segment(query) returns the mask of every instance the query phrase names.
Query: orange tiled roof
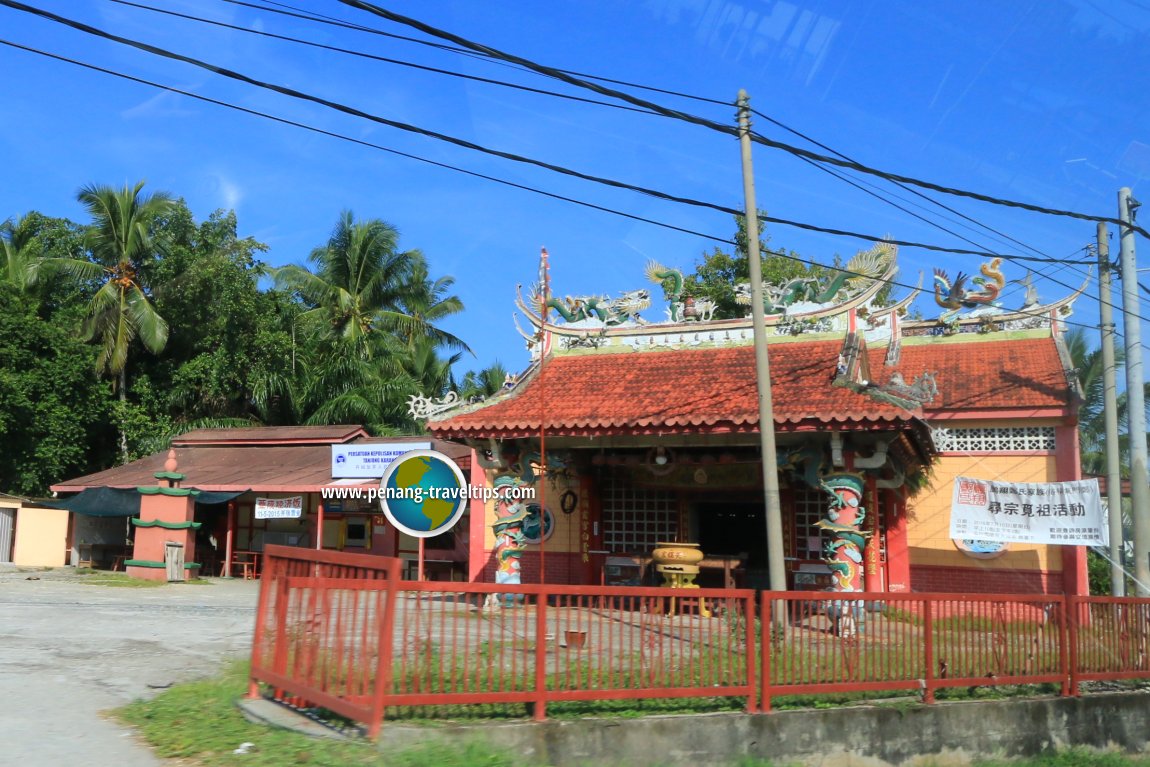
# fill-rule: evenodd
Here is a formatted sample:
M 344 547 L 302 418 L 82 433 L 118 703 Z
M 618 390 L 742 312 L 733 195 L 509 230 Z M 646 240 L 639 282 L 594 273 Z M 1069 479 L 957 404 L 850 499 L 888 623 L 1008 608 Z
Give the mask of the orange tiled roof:
M 927 414 L 944 411 L 1015 410 L 1064 410 L 1071 407 L 1072 391 L 1054 339 L 1048 335 L 1043 337 L 959 342 L 924 343 L 909 345 L 904 342 L 899 368 L 908 380 L 923 370 L 935 371 L 940 395 L 927 407 Z M 882 369 L 882 359 L 871 357 L 872 371 Z
M 646 433 L 712 433 L 757 430 L 758 418 L 753 347 L 736 347 L 557 356 L 546 361 L 542 371 L 505 399 L 428 424 L 430 432 L 438 437 L 527 436 L 544 428 L 548 433 L 576 436 Z M 908 383 L 922 371 L 936 371 L 939 394 L 928 410 L 1066 409 L 1068 388 L 1053 339 L 1047 338 L 949 343 L 904 344 L 899 369 Z M 770 352 L 774 415 L 779 430 L 817 427 L 833 423 L 842 426 L 911 421 L 923 415 L 832 385 L 842 344 L 836 340 L 772 344 Z M 894 370 L 883 366 L 885 348 L 869 351 L 871 373 L 883 384 Z

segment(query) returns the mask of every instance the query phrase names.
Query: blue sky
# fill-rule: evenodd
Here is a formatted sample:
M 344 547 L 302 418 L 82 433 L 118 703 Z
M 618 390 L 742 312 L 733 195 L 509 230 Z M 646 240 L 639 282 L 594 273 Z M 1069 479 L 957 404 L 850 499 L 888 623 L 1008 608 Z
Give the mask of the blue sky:
M 1150 0 L 764 2 L 759 0 L 401 2 L 386 7 L 502 50 L 552 66 L 729 102 L 745 87 L 759 111 L 869 166 L 986 194 L 1102 216 L 1116 216 L 1116 190 L 1150 177 Z M 650 258 L 688 271 L 716 241 L 572 205 L 0 46 L 5 107 L 0 113 L 0 219 L 34 210 L 83 221 L 75 193 L 82 184 L 136 182 L 184 197 L 200 220 L 219 207 L 235 209 L 242 233 L 269 244 L 269 264 L 300 263 L 327 238 L 341 210 L 392 222 L 402 233 L 402 247 L 424 250 L 435 274 L 452 274 L 468 311 L 446 325 L 470 343 L 476 354 L 460 371 L 500 360 L 514 370 L 526 365 L 526 354 L 512 322 L 515 285 L 535 280 L 539 248 L 549 248 L 556 294 L 613 293 L 644 285 L 643 267 Z M 32 4 L 113 32 L 376 114 L 588 173 L 730 207 L 742 207 L 738 145 L 730 136 L 669 119 L 506 89 L 227 30 L 102 0 L 32 0 Z M 735 232 L 730 216 L 584 182 L 444 144 L 228 80 L 0 6 L 1 38 L 462 168 L 725 239 Z M 952 247 L 974 247 L 782 152 L 758 146 L 754 158 L 759 206 L 778 218 Z M 594 96 L 502 64 L 215 0 L 142 0 L 147 4 L 243 27 L 564 93 Z M 1030 247 L 1031 251 L 873 178 L 852 177 L 987 250 L 1078 258 L 1095 225 L 931 194 L 948 205 Z M 824 263 L 866 247 L 866 242 L 772 225 L 770 242 Z M 976 271 L 983 259 L 902 248 L 900 281 L 914 283 L 920 270 Z M 295 7 L 402 35 L 423 35 L 337 3 L 295 0 Z M 1064 294 L 1083 279 L 1080 269 L 1043 266 L 1037 285 L 1044 301 Z M 634 91 L 670 107 L 731 123 L 734 107 Z M 759 118 L 755 129 L 783 142 L 810 145 Z M 1074 320 L 1096 324 L 1097 305 L 1080 301 Z M 1010 309 L 1022 303 L 1017 286 L 1003 300 Z M 1023 278 L 1025 266 L 1010 265 L 1007 278 Z

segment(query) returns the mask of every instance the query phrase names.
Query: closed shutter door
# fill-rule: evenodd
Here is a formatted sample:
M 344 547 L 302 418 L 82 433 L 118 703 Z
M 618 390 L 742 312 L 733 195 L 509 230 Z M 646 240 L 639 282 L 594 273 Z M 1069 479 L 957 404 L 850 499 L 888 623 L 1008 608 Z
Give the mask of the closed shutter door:
M 13 508 L 0 508 L 0 562 L 12 562 L 12 557 L 16 510 Z

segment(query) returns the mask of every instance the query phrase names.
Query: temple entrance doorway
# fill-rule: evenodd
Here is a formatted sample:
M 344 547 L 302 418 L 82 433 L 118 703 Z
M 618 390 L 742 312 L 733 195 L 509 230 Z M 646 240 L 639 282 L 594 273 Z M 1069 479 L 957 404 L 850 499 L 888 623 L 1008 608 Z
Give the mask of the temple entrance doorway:
M 722 560 L 738 560 L 731 563 L 737 586 L 766 589 L 769 581 L 766 541 L 765 507 L 762 501 L 737 499 L 723 502 L 698 502 L 692 505 L 692 514 L 697 532 L 697 539 L 708 563 L 718 564 Z M 723 574 L 721 568 L 712 566 L 704 569 L 698 581 L 704 587 L 723 587 Z

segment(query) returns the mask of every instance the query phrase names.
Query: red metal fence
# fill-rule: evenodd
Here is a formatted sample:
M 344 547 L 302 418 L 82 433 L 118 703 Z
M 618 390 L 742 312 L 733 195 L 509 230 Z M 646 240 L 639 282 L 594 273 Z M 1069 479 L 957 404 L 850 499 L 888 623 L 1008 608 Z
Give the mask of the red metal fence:
M 253 652 L 251 695 L 258 695 L 260 683 L 300 705 L 322 707 L 368 725 L 369 736 L 377 734 L 385 711 L 398 714 L 443 706 L 517 706 L 542 720 L 550 707 L 582 701 L 643 700 L 674 698 L 739 700 L 746 711 L 768 711 L 778 696 L 915 691 L 929 704 L 946 687 L 1049 684 L 1063 695 L 1078 694 L 1083 681 L 1150 678 L 1150 600 L 1027 595 L 756 593 L 748 590 L 427 583 L 398 581 L 399 560 L 268 546 Z
M 368 723 L 370 737 L 376 737 L 384 717 L 384 699 L 392 671 L 392 641 L 400 564 L 398 559 L 320 551 L 269 545 L 266 550 L 252 650 L 249 696 L 259 695 L 258 685 L 263 682 L 275 690 L 276 697 L 302 705 L 319 706 L 356 721 Z

